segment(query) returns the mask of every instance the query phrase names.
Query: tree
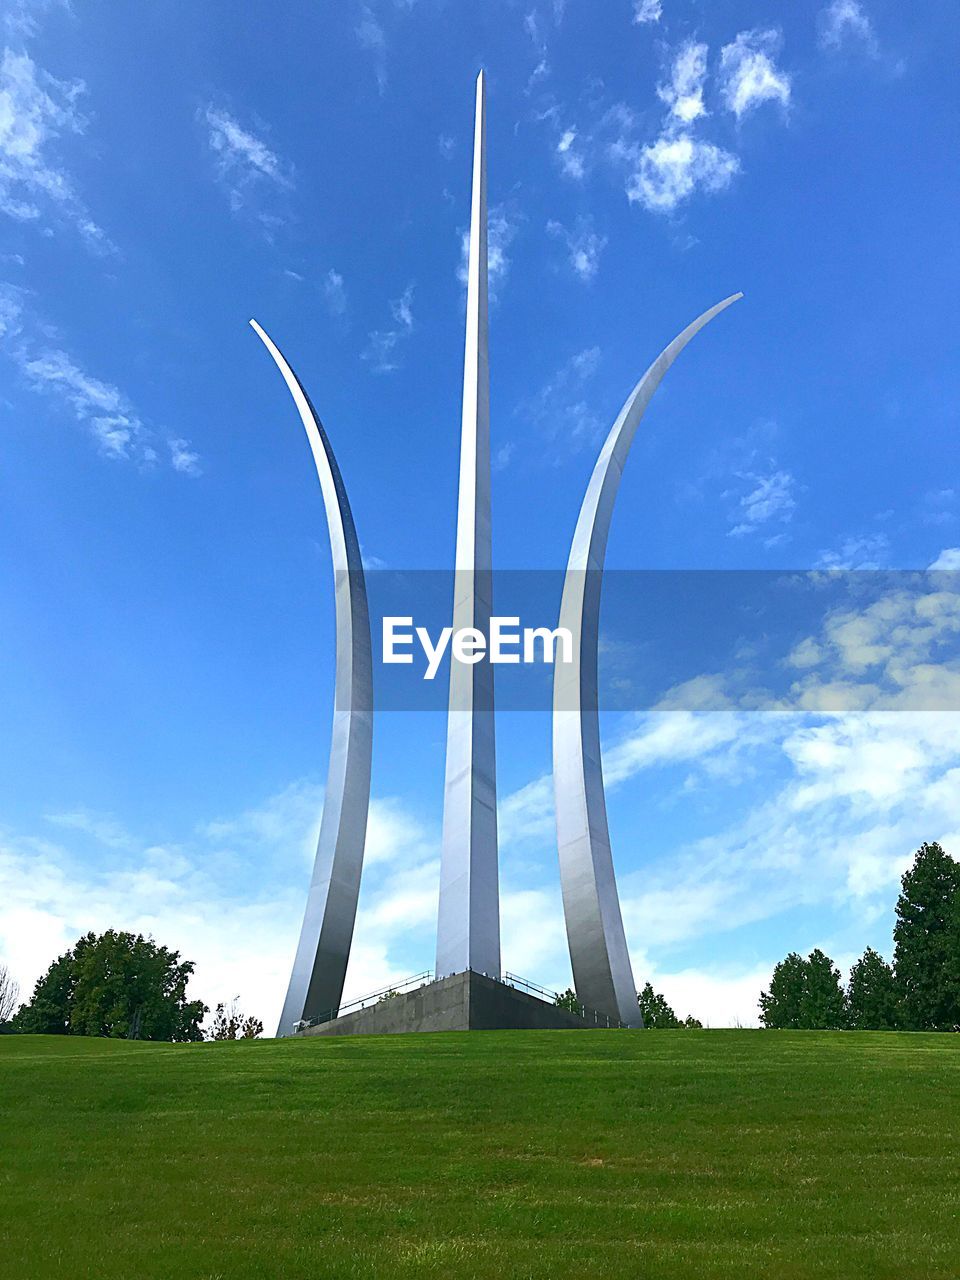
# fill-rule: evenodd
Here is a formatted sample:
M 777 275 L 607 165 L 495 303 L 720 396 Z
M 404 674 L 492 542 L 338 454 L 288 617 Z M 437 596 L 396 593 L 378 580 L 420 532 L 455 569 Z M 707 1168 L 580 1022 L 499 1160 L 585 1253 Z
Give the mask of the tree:
M 11 1019 L 19 1004 L 19 985 L 10 973 L 6 965 L 0 963 L 0 1025 L 7 1023 Z
M 759 999 L 761 1021 L 765 1027 L 779 1029 L 799 1029 L 803 1024 L 803 1010 L 806 981 L 806 962 L 797 952 L 791 952 L 775 966 L 768 991 L 761 992 Z
M 556 1006 L 577 1014 L 582 1016 L 584 1011 L 583 1007 L 572 988 L 568 988 L 563 992 L 557 995 L 554 1002 Z
M 900 1024 L 899 1004 L 893 968 L 872 948 L 868 947 L 862 957 L 852 966 L 847 991 L 849 1024 L 853 1029 L 868 1030 L 883 1030 L 896 1029 Z
M 99 936 L 91 932 L 79 939 L 75 946 L 58 958 L 36 985 L 31 1001 L 20 1009 L 13 1023 L 19 1031 L 50 1034 L 70 1034 L 171 1041 L 194 1041 L 202 1039 L 201 1021 L 208 1008 L 200 1001 L 187 1001 L 186 986 L 194 967 L 192 962 L 181 962 L 179 953 L 157 945 L 151 938 L 110 930 Z
M 912 1030 L 953 1030 L 960 1022 L 960 1005 L 957 983 L 951 978 L 957 967 L 957 915 L 960 896 L 960 866 L 936 842 L 922 844 L 911 867 L 903 874 L 896 910 L 894 969 L 906 1027 Z
M 637 998 L 645 1027 L 653 1029 L 680 1028 L 684 1025 L 677 1017 L 675 1013 L 662 994 L 654 992 L 651 983 L 647 982 L 643 987 Z
M 830 958 L 819 949 L 814 949 L 806 960 L 794 951 L 775 966 L 769 991 L 761 992 L 759 1003 L 762 1024 L 767 1028 L 786 1029 L 840 1029 L 847 1025 L 846 1001 L 840 982 L 840 974 Z
M 239 1010 L 239 996 L 234 998 L 228 1006 L 221 1002 L 217 1004 L 208 1039 L 219 1041 L 257 1038 L 263 1033 L 263 1024 L 261 1020 L 251 1015 L 244 1016 Z
M 814 949 L 810 954 L 807 961 L 803 1015 L 804 1025 L 811 1029 L 842 1029 L 848 1024 L 845 995 L 841 983 L 840 971 L 828 956 L 819 949 Z

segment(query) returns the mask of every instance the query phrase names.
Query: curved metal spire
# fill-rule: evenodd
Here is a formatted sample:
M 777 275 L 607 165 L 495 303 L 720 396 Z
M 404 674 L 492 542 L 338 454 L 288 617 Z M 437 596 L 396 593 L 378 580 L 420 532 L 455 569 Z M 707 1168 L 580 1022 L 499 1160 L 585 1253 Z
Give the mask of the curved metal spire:
M 359 544 L 343 481 L 325 430 L 304 388 L 278 348 L 255 320 L 249 321 L 278 366 L 300 414 L 314 458 L 324 502 L 335 577 L 336 655 L 335 701 L 327 780 L 316 857 L 298 946 L 277 1035 L 292 1035 L 296 1024 L 339 1008 L 357 911 L 369 803 L 372 738 L 372 653 L 366 589 Z
M 554 677 L 553 758 L 557 833 L 564 914 L 577 998 L 585 1005 L 618 1018 L 628 1026 L 642 1026 L 615 880 L 605 803 L 599 732 L 597 670 L 600 594 L 609 527 L 625 461 L 644 411 L 668 369 L 687 343 L 715 316 L 742 296 L 739 292 L 706 311 L 669 344 L 648 369 L 626 401 L 600 453 L 584 497 L 572 543 L 563 589 L 559 625 L 568 629 L 573 637 L 573 663 L 556 665 Z

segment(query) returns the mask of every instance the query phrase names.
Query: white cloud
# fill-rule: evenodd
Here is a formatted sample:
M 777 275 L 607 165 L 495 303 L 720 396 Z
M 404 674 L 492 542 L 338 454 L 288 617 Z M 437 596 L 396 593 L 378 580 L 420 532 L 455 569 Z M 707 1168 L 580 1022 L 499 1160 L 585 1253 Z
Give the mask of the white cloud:
M 47 815 L 46 820 L 52 824 L 66 829 L 79 831 L 90 836 L 103 845 L 114 848 L 129 848 L 135 843 L 129 832 L 118 822 L 108 815 L 95 814 L 85 810 L 75 810 L 66 812 Z
M 933 561 L 929 567 L 932 570 L 955 571 L 960 570 L 960 548 L 948 548 L 941 551 L 937 558 Z
M 721 49 L 721 92 L 726 106 L 738 119 L 764 102 L 773 101 L 786 108 L 790 102 L 791 76 L 777 67 L 774 60 L 781 43 L 780 33 L 774 30 L 753 30 L 739 33 L 733 42 Z
M 452 136 L 445 134 L 441 134 L 438 138 L 438 149 L 441 155 L 445 159 L 449 159 L 453 154 L 456 148 L 456 143 Z
M 740 168 L 738 157 L 713 144 L 699 140 L 686 132 L 675 135 L 664 134 L 653 143 L 643 147 L 639 154 L 639 165 L 626 183 L 628 199 L 654 212 L 670 213 L 699 188 L 712 192 L 725 188 Z
M 71 10 L 70 0 L 5 0 L 4 11 L 0 19 L 6 31 L 22 40 L 36 36 L 40 30 L 40 18 L 53 8 L 60 8 L 69 14 Z
M 498 830 L 500 847 L 507 848 L 528 841 L 550 836 L 554 829 L 554 800 L 552 776 L 544 776 L 508 795 L 498 797 Z
M 583 179 L 586 171 L 585 158 L 581 148 L 576 145 L 577 137 L 577 130 L 571 126 L 563 132 L 556 146 L 556 153 L 561 169 L 565 176 L 578 181 Z
M 673 972 L 650 968 L 646 973 L 641 969 L 636 970 L 638 985 L 649 978 L 656 990 L 663 993 L 678 1016 L 682 1018 L 690 1014 L 700 1019 L 707 1027 L 753 1027 L 759 1025 L 758 1008 L 759 993 L 768 986 L 774 964 L 782 957 L 778 955 L 771 958 L 768 963 L 741 970 L 728 966 L 713 967 L 709 969 L 689 968 Z
M 236 119 L 224 110 L 209 103 L 202 116 L 208 130 L 208 143 L 213 154 L 218 177 L 225 188 L 232 212 L 239 212 L 249 207 L 256 194 L 268 190 L 290 189 L 293 184 L 293 167 L 283 160 L 260 138 L 240 125 Z M 260 213 L 261 221 L 268 225 L 276 220 Z
M 239 993 L 243 1007 L 263 1018 L 272 1035 L 289 975 L 319 826 L 323 789 L 316 781 L 300 780 L 239 815 L 203 824 L 186 844 L 170 846 L 139 841 L 111 817 L 76 811 L 51 818 L 62 831 L 78 832 L 102 846 L 99 856 L 81 861 L 66 847 L 38 838 L 0 841 L 0 955 L 15 973 L 25 995 L 48 965 L 84 932 L 112 927 L 148 933 L 197 963 L 190 994 L 212 1005 Z M 361 904 L 344 997 L 348 1000 L 408 976 L 410 935 L 421 949 L 430 947 L 436 912 L 439 874 L 436 837 L 397 800 L 377 797 L 371 802 Z
M 595 230 L 592 218 L 584 216 L 578 219 L 573 229 L 568 229 L 558 222 L 552 220 L 547 223 L 547 230 L 549 234 L 562 240 L 567 248 L 570 265 L 579 279 L 586 283 L 590 282 L 596 275 L 601 254 L 607 243 L 607 238 L 599 235 Z
M 704 87 L 707 74 L 707 45 L 693 40 L 688 40 L 680 48 L 672 66 L 670 84 L 657 87 L 658 97 L 669 106 L 672 116 L 686 124 L 706 114 L 703 98 Z
M 361 359 L 368 363 L 373 372 L 379 374 L 393 372 L 401 366 L 400 354 L 398 349 L 402 341 L 412 333 L 414 326 L 414 318 L 412 310 L 412 302 L 414 287 L 411 283 L 405 290 L 401 297 L 390 302 L 390 309 L 395 325 L 389 329 L 372 331 L 369 335 L 367 348 L 361 353 Z
M 175 471 L 195 478 L 201 474 L 200 460 L 197 452 L 190 447 L 189 441 L 182 438 L 171 438 L 166 441 L 170 454 L 171 465 Z
M 386 70 L 386 38 L 384 30 L 369 4 L 364 4 L 361 9 L 360 18 L 356 31 L 357 38 L 362 48 L 372 53 L 376 77 L 379 91 L 382 95 L 385 91 L 387 81 Z
M 27 313 L 20 291 L 0 285 L 0 345 L 32 389 L 67 407 L 76 419 L 85 425 L 105 456 L 151 466 L 158 461 L 157 434 L 146 426 L 126 396 L 118 387 L 89 375 L 65 350 L 50 346 L 48 336 L 49 328 Z M 189 475 L 199 475 L 199 459 L 184 439 L 166 438 L 173 469 Z
M 519 219 L 507 205 L 498 205 L 489 210 L 488 219 L 488 283 L 490 304 L 496 303 L 509 272 L 510 262 L 508 252 L 519 228 Z M 468 280 L 468 267 L 470 240 L 468 229 L 460 232 L 460 259 L 457 272 L 458 279 L 465 287 Z
M 84 133 L 87 123 L 77 106 L 86 89 L 82 81 L 60 81 L 45 72 L 25 53 L 16 53 L 6 48 L 0 61 L 0 211 L 18 221 L 40 223 L 46 215 L 63 216 L 73 223 L 89 247 L 106 253 L 114 249 L 101 228 L 89 217 L 56 153 L 65 135 Z
M 753 533 L 771 521 L 786 523 L 791 519 L 796 506 L 796 501 L 793 495 L 795 481 L 791 474 L 783 470 L 777 470 L 765 476 L 755 476 L 749 477 L 754 487 L 739 499 L 736 516 L 736 522 L 730 530 L 728 536 L 739 537 Z
M 662 5 L 661 0 L 634 0 L 634 15 L 633 20 L 635 24 L 658 23 L 662 15 Z
M 343 276 L 332 267 L 327 273 L 323 281 L 323 291 L 326 304 L 332 315 L 337 316 L 343 315 L 347 307 L 347 300 Z
M 524 28 L 534 47 L 538 60 L 527 81 L 525 92 L 529 95 L 539 81 L 547 77 L 550 71 L 546 41 L 541 31 L 537 12 L 532 10 L 524 15 Z
M 522 403 L 518 410 L 544 432 L 550 440 L 572 451 L 593 443 L 602 429 L 602 425 L 596 413 L 584 396 L 585 386 L 598 367 L 601 353 L 598 347 L 584 348 L 564 363 L 534 397 Z
M 494 455 L 491 464 L 493 471 L 498 472 L 504 471 L 509 466 L 516 449 L 515 443 L 510 440 L 501 445 Z
M 364 569 L 372 571 L 383 569 L 387 567 L 387 561 L 367 551 L 361 543 L 361 562 Z
M 874 570 L 883 566 L 889 549 L 889 540 L 886 534 L 881 532 L 845 538 L 837 550 L 822 551 L 815 567 L 833 571 L 866 570 Z
M 818 14 L 818 40 L 821 48 L 831 52 L 837 52 L 848 42 L 858 43 L 874 56 L 877 52 L 877 44 L 871 21 L 858 0 L 834 0 Z

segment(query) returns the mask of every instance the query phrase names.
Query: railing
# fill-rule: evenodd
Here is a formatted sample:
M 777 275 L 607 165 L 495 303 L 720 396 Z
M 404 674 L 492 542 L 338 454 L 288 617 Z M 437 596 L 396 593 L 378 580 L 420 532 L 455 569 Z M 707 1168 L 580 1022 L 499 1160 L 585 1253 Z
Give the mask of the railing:
M 434 971 L 426 970 L 399 982 L 357 998 L 334 1009 L 327 1010 L 311 1019 L 298 1022 L 294 1028 L 295 1032 L 331 1021 L 336 1018 L 425 985 L 434 979 Z M 483 974 L 503 984 L 526 992 L 556 1006 L 559 1000 L 559 993 L 510 972 L 504 972 L 502 976 Z M 625 1025 L 621 1021 L 577 1003 L 576 1008 L 569 1011 L 576 1013 L 587 1022 L 598 1027 L 621 1028 Z
M 560 994 L 509 972 L 505 972 L 501 980 L 506 984 L 528 992 L 557 1006 Z M 621 1021 L 594 1009 L 590 1009 L 578 1003 L 575 1009 L 568 1010 L 576 1013 L 587 1022 L 600 1027 L 621 1029 L 625 1025 Z
M 369 1004 L 374 1004 L 430 982 L 434 976 L 433 971 L 427 970 L 341 1005 L 337 1008 L 325 1011 L 311 1019 L 296 1024 L 295 1030 L 321 1025 L 347 1013 L 364 1008 Z

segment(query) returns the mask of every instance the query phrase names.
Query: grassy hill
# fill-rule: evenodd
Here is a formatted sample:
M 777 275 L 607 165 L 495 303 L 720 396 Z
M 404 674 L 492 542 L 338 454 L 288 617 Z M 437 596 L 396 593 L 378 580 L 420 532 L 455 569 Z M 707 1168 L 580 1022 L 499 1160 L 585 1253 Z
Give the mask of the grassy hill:
M 955 1280 L 960 1274 L 960 1036 L 711 1031 L 597 1032 L 574 1031 L 272 1041 L 178 1046 L 57 1037 L 0 1037 L 0 1276 L 133 1278 L 465 1277 L 777 1277 Z

